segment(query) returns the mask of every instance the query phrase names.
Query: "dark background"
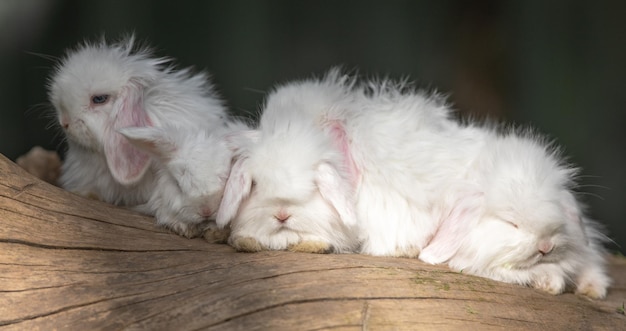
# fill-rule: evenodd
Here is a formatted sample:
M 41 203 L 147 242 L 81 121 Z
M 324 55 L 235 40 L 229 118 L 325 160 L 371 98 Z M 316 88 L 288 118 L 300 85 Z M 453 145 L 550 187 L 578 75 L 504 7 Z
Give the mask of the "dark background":
M 13 160 L 35 145 L 63 151 L 57 130 L 48 128 L 53 113 L 46 101 L 46 80 L 54 63 L 31 53 L 40 53 L 58 57 L 82 40 L 97 38 L 103 34 L 113 39 L 132 31 L 155 47 L 158 55 L 175 57 L 179 65 L 206 69 L 233 111 L 242 114 L 255 114 L 263 100 L 263 93 L 277 83 L 321 73 L 336 64 L 364 75 L 379 75 L 397 78 L 408 77 L 420 86 L 448 93 L 462 116 L 492 117 L 521 125 L 531 125 L 556 140 L 573 162 L 582 167 L 581 187 L 585 200 L 591 207 L 590 214 L 607 226 L 610 236 L 622 246 L 610 245 L 611 250 L 626 251 L 625 199 L 626 187 L 624 139 L 626 92 L 626 1 L 487 1 L 483 0 L 427 1 L 156 1 L 0 0 L 0 152 Z

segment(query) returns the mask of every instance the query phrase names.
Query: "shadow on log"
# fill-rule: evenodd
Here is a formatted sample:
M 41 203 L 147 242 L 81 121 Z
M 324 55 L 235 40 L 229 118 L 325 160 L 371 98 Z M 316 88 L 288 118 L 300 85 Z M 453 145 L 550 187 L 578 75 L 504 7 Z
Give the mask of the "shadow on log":
M 229 330 L 334 330 L 473 329 L 626 330 L 623 304 L 626 300 L 626 258 L 611 258 L 611 274 L 615 282 L 606 301 L 593 301 L 570 294 L 554 296 L 532 289 L 453 272 L 444 267 L 426 265 L 414 259 L 384 258 L 359 255 L 316 255 L 285 252 L 237 253 L 226 245 L 209 244 L 200 239 L 189 240 L 156 228 L 151 218 L 120 208 L 78 197 L 33 177 L 0 154 L 0 329 L 12 330 L 61 329 L 84 330 L 104 329 Z

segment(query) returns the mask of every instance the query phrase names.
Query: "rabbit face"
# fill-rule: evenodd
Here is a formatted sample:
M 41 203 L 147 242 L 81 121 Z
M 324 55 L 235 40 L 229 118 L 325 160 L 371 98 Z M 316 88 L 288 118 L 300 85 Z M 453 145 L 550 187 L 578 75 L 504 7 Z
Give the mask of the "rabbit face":
M 129 49 L 121 46 L 115 47 L 108 47 L 104 45 L 82 47 L 72 53 L 61 63 L 51 81 L 50 92 L 50 100 L 57 111 L 59 123 L 69 139 L 88 148 L 97 150 L 101 149 L 104 141 L 106 126 L 115 124 L 119 117 L 123 117 L 122 111 L 135 111 L 140 105 L 142 98 L 141 82 L 157 75 L 157 71 L 151 64 L 140 60 L 145 60 L 141 54 L 129 55 Z M 137 117 L 138 125 L 149 121 L 148 117 L 142 118 Z
M 526 220 L 527 215 L 516 214 L 509 212 L 499 214 L 486 215 L 475 228 L 470 231 L 453 259 L 465 264 L 462 268 L 486 269 L 493 268 L 518 269 L 528 269 L 540 263 L 557 263 L 567 257 L 571 249 L 568 243 L 582 239 L 580 233 L 568 233 L 569 227 L 567 227 L 561 215 L 556 214 L 546 218 Z
M 237 159 L 231 171 L 217 218 L 218 226 L 224 226 L 231 220 L 232 237 L 249 237 L 255 239 L 264 249 L 281 250 L 304 241 L 324 242 L 339 252 L 350 250 L 354 245 L 354 239 L 350 229 L 355 223 L 353 208 L 344 178 L 334 165 L 338 163 L 335 155 L 323 139 L 310 132 L 298 130 L 288 136 L 280 134 L 270 134 L 262 137 Z
M 431 263 L 446 263 L 454 269 L 506 282 L 529 285 L 553 294 L 562 293 L 568 283 L 574 282 L 581 293 L 596 298 L 605 296 L 609 281 L 603 269 L 602 250 L 598 242 L 602 240 L 602 235 L 585 221 L 582 208 L 571 191 L 575 169 L 561 163 L 556 156 L 535 138 L 507 135 L 490 142 L 469 171 L 469 191 L 457 191 L 458 195 L 441 216 L 442 221 L 435 235 L 420 254 L 419 259 Z
M 521 269 L 528 268 L 541 263 L 558 263 L 580 251 L 587 243 L 581 221 L 581 211 L 574 197 L 568 190 L 573 172 L 572 168 L 560 166 L 558 160 L 546 152 L 544 148 L 533 140 L 520 139 L 512 136 L 501 138 L 501 142 L 495 144 L 494 150 L 498 156 L 488 176 L 484 177 L 481 185 L 485 192 L 484 200 L 485 214 L 479 225 L 483 236 L 493 230 L 500 238 L 501 244 L 493 246 L 493 253 L 506 254 L 506 259 L 500 258 L 492 260 L 493 265 Z M 485 245 L 491 240 L 484 240 Z
M 231 226 L 233 233 L 243 237 L 252 237 L 268 249 L 281 250 L 305 240 L 312 240 L 333 243 L 337 235 L 345 231 L 339 216 L 330 204 L 322 198 L 318 189 L 313 182 L 306 186 L 287 190 L 281 190 L 274 195 L 264 184 L 268 182 L 254 175 L 250 195 L 242 204 L 239 214 Z M 276 187 L 273 182 L 269 187 Z
M 57 113 L 59 123 L 66 135 L 70 144 L 70 154 L 73 150 L 72 145 L 80 146 L 87 150 L 104 155 L 111 174 L 118 183 L 127 186 L 133 185 L 140 181 L 150 165 L 150 159 L 147 154 L 132 147 L 116 130 L 125 127 L 144 127 L 153 125 L 153 120 L 149 117 L 144 104 L 144 95 L 146 88 L 164 74 L 160 69 L 164 59 L 151 59 L 147 50 L 133 50 L 134 41 L 132 37 L 122 43 L 109 45 L 103 42 L 99 44 L 86 44 L 69 53 L 57 67 L 50 84 L 49 91 L 50 100 Z

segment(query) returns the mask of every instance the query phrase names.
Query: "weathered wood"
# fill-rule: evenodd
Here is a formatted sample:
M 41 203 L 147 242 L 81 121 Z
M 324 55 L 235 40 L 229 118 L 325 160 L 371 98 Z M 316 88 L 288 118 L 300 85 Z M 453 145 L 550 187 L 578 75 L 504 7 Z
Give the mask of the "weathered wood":
M 572 329 L 626 330 L 626 316 L 618 310 L 626 300 L 626 258 L 612 258 L 611 272 L 616 282 L 605 301 L 593 301 L 570 294 L 554 296 L 536 290 L 453 272 L 445 267 L 428 266 L 413 259 L 385 258 L 357 255 L 317 255 L 285 252 L 237 253 L 226 245 L 209 244 L 200 239 L 189 240 L 156 228 L 152 219 L 124 209 L 80 198 L 33 177 L 0 155 L 0 329 L 12 330 L 69 329 L 76 330 L 111 329 L 220 330 L 308 330 L 461 329 Z

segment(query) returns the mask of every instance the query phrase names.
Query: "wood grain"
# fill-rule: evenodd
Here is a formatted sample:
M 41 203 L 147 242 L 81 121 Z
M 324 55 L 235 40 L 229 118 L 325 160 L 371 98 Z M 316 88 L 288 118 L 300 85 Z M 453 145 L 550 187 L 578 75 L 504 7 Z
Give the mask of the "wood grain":
M 532 289 L 453 272 L 445 267 L 429 266 L 414 259 L 382 258 L 359 255 L 320 255 L 284 252 L 238 253 L 226 245 L 209 244 L 200 239 L 189 240 L 155 227 L 152 219 L 131 211 L 78 197 L 32 177 L 0 154 L 0 330 L 115 330 L 122 329 L 177 330 L 358 330 L 472 329 L 626 330 L 626 318 L 620 308 L 626 300 L 626 258 L 611 258 L 611 273 L 615 281 L 606 300 L 593 301 L 570 294 L 554 296 Z

